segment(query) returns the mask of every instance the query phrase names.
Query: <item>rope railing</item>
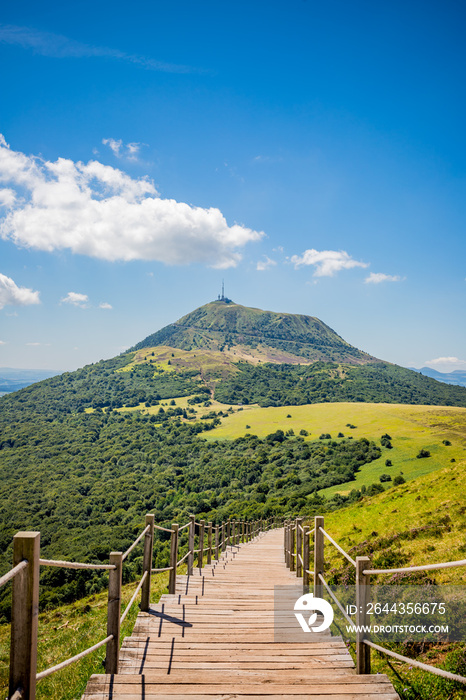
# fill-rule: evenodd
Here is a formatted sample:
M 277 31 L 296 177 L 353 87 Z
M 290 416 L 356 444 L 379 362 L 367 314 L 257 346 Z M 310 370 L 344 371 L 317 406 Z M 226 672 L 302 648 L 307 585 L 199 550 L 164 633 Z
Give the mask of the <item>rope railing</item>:
M 457 561 L 417 566 L 388 569 L 367 569 L 363 572 L 365 575 L 391 573 L 400 573 L 420 571 L 435 570 L 460 566 L 466 566 L 466 560 L 459 560 Z
M 188 557 L 188 556 L 193 552 L 189 551 L 182 557 L 182 559 L 177 562 L 176 567 L 180 566 Z M 172 568 L 171 566 L 170 568 Z
M 333 539 L 321 526 L 320 530 L 324 535 L 336 548 L 355 568 L 356 566 L 356 561 L 351 558 Z
M 415 666 L 421 669 L 450 680 L 466 684 L 466 677 L 461 676 L 418 661 L 414 659 L 401 655 L 376 644 L 366 639 L 365 639 L 363 643 L 368 646 L 378 651 L 410 665 Z
M 13 541 L 13 568 L 0 578 L 0 588 L 11 580 L 13 584 L 10 667 L 10 687 L 16 688 L 9 700 L 24 698 L 35 699 L 35 688 L 30 688 L 30 679 L 40 680 L 70 665 L 106 645 L 105 673 L 112 675 L 118 672 L 120 637 L 120 629 L 137 599 L 141 594 L 140 610 L 149 611 L 150 599 L 151 573 L 169 573 L 168 593 L 176 592 L 177 568 L 188 559 L 188 577 L 192 572 L 194 554 L 198 555 L 198 565 L 201 570 L 206 559 L 209 565 L 214 557 L 218 561 L 227 548 L 233 550 L 259 536 L 275 523 L 268 519 L 253 521 L 233 520 L 216 525 L 205 521 L 197 522 L 194 516 L 180 527 L 175 523 L 169 528 L 154 524 L 154 515 L 147 514 L 143 530 L 125 552 L 110 552 L 109 564 L 99 564 L 40 558 L 40 532 L 18 532 Z M 39 602 L 39 578 L 41 566 L 72 569 L 108 572 L 107 637 L 85 650 L 39 673 L 36 672 L 37 656 L 37 632 L 36 613 Z M 121 613 L 123 565 L 134 548 L 143 541 L 142 575 L 125 610 Z M 169 566 L 152 568 L 155 530 L 170 534 L 170 551 Z M 179 533 L 189 527 L 188 552 L 178 561 Z M 24 638 L 32 640 L 29 647 L 24 650 Z
M 154 524 L 154 528 L 160 531 L 162 531 L 172 533 L 173 531 L 172 529 L 163 527 L 158 525 Z M 188 524 L 189 526 L 189 523 Z
M 54 560 L 39 559 L 39 565 L 60 568 L 76 569 L 77 570 L 81 569 L 84 570 L 114 570 L 116 567 L 113 565 L 84 563 Z
M 14 578 L 17 574 L 28 566 L 28 560 L 23 560 L 13 568 L 0 578 L 0 588 L 10 580 Z
M 340 603 L 335 595 L 331 590 L 324 578 L 321 574 L 318 574 L 318 577 L 321 582 L 330 596 L 334 601 L 345 618 L 349 624 L 354 625 L 353 621 L 347 614 L 343 607 Z
M 324 530 L 324 517 L 315 516 L 315 527 L 311 530 L 302 524 L 302 518 L 284 522 L 284 545 L 285 563 L 290 570 L 303 577 L 303 587 L 306 592 L 310 576 L 314 576 L 314 594 L 317 598 L 322 596 L 324 589 L 337 606 L 340 612 L 356 633 L 356 673 L 361 674 L 370 674 L 370 655 L 367 648 L 372 648 L 401 661 L 450 680 L 466 684 L 466 678 L 403 656 L 370 641 L 365 630 L 370 628 L 369 606 L 370 600 L 370 592 L 369 579 L 370 575 L 390 573 L 408 573 L 422 571 L 438 570 L 455 567 L 466 566 L 466 559 L 440 563 L 406 567 L 379 569 L 369 569 L 369 557 L 359 555 L 355 560 Z M 356 621 L 352 620 L 324 578 L 324 542 L 326 538 L 356 569 Z M 314 534 L 314 572 L 309 567 L 309 553 L 310 538 Z
M 135 591 L 123 613 L 120 618 L 120 625 L 122 625 L 132 606 L 148 575 L 148 571 L 145 571 Z
M 40 680 L 68 666 L 86 656 L 109 642 L 113 637 L 113 635 L 109 635 L 108 637 L 89 648 L 70 658 L 48 669 L 41 672 L 36 675 L 36 681 Z
M 151 525 L 147 525 L 146 527 L 136 539 L 133 543 L 125 552 L 122 557 L 123 562 L 129 555 L 145 535 L 149 530 Z

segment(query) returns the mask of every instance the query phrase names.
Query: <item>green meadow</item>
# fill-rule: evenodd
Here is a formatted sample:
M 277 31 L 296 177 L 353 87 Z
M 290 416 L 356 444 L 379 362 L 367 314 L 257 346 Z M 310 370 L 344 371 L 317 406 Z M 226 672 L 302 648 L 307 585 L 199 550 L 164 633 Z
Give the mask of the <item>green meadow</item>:
M 335 440 L 340 432 L 346 437 L 357 439 L 363 437 L 373 440 L 379 445 L 381 436 L 387 433 L 391 436 L 392 449 L 382 448 L 382 457 L 363 468 L 353 482 L 325 489 L 321 493 L 327 497 L 337 492 L 345 494 L 353 489 L 379 482 L 380 475 L 387 474 L 393 477 L 401 473 L 406 480 L 416 478 L 445 467 L 453 460 L 458 461 L 466 457 L 466 408 L 390 404 L 348 403 L 324 403 L 310 405 L 262 408 L 255 406 L 244 406 L 242 411 L 237 411 L 222 420 L 221 425 L 208 433 L 206 439 L 234 439 L 248 432 L 263 437 L 279 428 L 285 431 L 293 429 L 295 436 L 305 429 L 309 434 L 305 440 L 317 440 L 321 434 L 328 433 Z M 416 458 L 421 449 L 429 451 L 431 456 L 424 458 Z M 391 460 L 393 467 L 384 466 L 387 459 Z M 450 446 L 443 445 L 444 440 L 451 441 Z

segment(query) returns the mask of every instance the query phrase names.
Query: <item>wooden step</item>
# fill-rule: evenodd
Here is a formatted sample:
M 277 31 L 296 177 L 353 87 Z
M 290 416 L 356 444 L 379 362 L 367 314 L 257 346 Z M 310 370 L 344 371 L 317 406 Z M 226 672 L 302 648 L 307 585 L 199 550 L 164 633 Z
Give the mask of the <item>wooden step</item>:
M 119 673 L 113 676 L 92 675 L 82 700 L 233 700 L 295 700 L 299 698 L 313 700 L 400 700 L 386 675 L 356 675 L 353 661 L 341 637 L 332 637 L 329 631 L 306 636 L 306 643 L 274 641 L 275 621 L 284 617 L 274 612 L 274 585 L 299 585 L 294 573 L 287 570 L 284 564 L 282 531 L 271 531 L 254 541 L 223 554 L 221 559 L 188 576 L 178 576 L 176 594 L 166 594 L 147 612 L 139 613 L 131 637 L 125 638 L 121 647 Z

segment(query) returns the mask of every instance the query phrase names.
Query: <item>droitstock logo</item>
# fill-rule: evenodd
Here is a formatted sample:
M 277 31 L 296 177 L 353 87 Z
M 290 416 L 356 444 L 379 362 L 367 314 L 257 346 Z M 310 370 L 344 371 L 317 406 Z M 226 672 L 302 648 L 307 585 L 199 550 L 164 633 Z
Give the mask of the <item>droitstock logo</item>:
M 324 599 L 316 597 L 311 593 L 307 593 L 298 598 L 294 606 L 295 616 L 304 632 L 310 633 L 311 631 L 316 633 L 324 631 L 330 627 L 334 618 L 334 612 L 332 606 Z M 314 626 L 319 613 L 323 614 L 323 620 L 320 625 Z M 310 614 L 307 623 L 303 612 Z

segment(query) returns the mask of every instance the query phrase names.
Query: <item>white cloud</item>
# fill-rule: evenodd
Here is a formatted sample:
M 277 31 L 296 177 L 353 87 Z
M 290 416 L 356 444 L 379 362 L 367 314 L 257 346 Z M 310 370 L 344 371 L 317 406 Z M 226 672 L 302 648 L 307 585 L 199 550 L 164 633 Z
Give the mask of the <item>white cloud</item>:
M 13 206 L 16 198 L 15 193 L 13 190 L 6 188 L 0 190 L 0 205 L 8 208 Z
M 343 269 L 350 269 L 356 267 L 367 268 L 369 264 L 354 260 L 346 251 L 333 251 L 329 250 L 323 251 L 318 251 L 314 249 L 308 249 L 300 256 L 295 255 L 290 258 L 296 269 L 304 265 L 309 266 L 315 266 L 314 276 L 318 277 L 325 276 L 331 276 Z
M 75 253 L 111 261 L 152 260 L 171 265 L 198 263 L 221 269 L 236 266 L 241 259 L 240 249 L 250 242 L 259 240 L 265 235 L 237 223 L 229 226 L 219 209 L 195 207 L 172 199 L 161 199 L 152 181 L 145 178 L 133 179 L 122 171 L 93 160 L 86 164 L 62 158 L 51 162 L 11 150 L 0 134 L 0 182 L 8 183 L 17 196 L 17 201 L 0 221 L 0 237 L 14 241 L 17 245 L 48 251 L 68 249 Z
M 31 347 L 49 347 L 50 345 L 50 343 L 33 342 L 29 342 L 24 345 Z
M 39 292 L 25 287 L 18 287 L 12 279 L 0 273 L 0 309 L 7 305 L 23 306 L 25 305 L 38 304 L 40 303 Z
M 0 345 L 5 345 L 6 343 L 6 341 L 4 341 L 0 340 Z
M 110 310 L 113 308 L 112 305 L 106 302 L 103 302 L 99 304 L 99 308 L 101 309 Z
M 460 360 L 459 358 L 450 356 L 451 357 L 440 357 L 430 360 L 425 361 L 425 365 L 431 365 L 438 366 L 436 365 L 457 366 L 460 368 L 466 366 L 466 360 Z
M 379 284 L 383 282 L 398 282 L 402 280 L 401 276 L 395 275 L 389 275 L 382 273 L 377 273 L 371 272 L 368 277 L 365 278 L 365 283 Z
M 89 299 L 88 295 L 74 292 L 68 292 L 67 296 L 60 300 L 63 303 L 68 303 L 75 306 L 82 308 L 87 308 L 88 306 Z
M 138 155 L 141 148 L 142 144 L 134 142 L 126 144 L 123 144 L 121 139 L 116 140 L 112 138 L 102 139 L 102 144 L 110 146 L 109 147 L 117 158 L 124 159 L 134 162 L 138 162 Z
M 258 261 L 256 267 L 257 271 L 263 271 L 267 269 L 276 265 L 278 264 L 272 259 L 265 255 L 263 260 Z
M 184 65 L 167 63 L 143 56 L 132 54 L 128 54 L 117 49 L 101 46 L 93 46 L 79 42 L 62 35 L 37 30 L 33 28 L 10 25 L 0 25 L 0 43 L 15 45 L 25 49 L 30 49 L 36 54 L 56 58 L 109 58 L 127 62 L 138 65 L 148 70 L 163 72 L 188 74 L 189 73 L 207 73 L 203 70 Z

